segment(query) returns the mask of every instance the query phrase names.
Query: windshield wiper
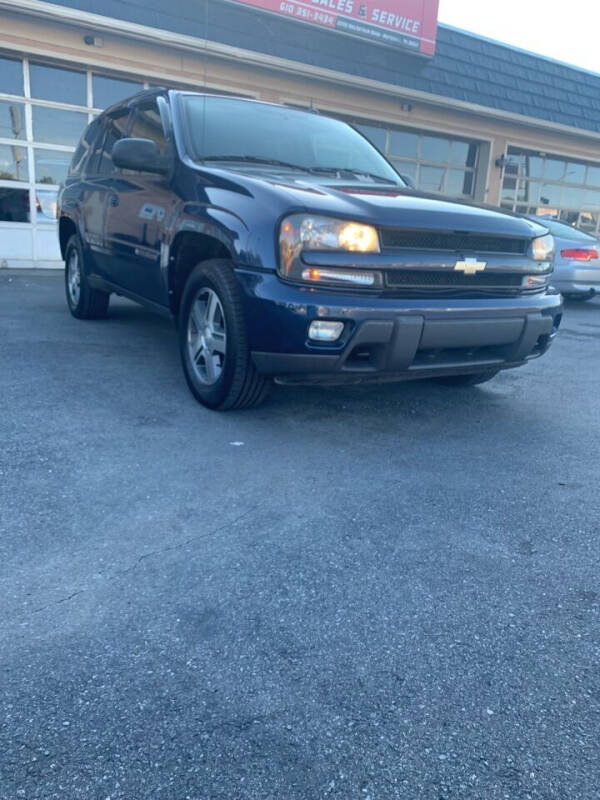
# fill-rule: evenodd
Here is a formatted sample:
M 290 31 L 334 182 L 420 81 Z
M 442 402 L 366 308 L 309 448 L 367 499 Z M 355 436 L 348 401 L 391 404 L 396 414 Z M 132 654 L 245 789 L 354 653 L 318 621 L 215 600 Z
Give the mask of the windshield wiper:
M 341 177 L 343 173 L 349 173 L 357 176 L 365 176 L 378 181 L 393 185 L 402 185 L 393 180 L 364 170 L 345 167 L 335 167 L 319 166 L 310 168 L 310 172 L 320 173 L 336 174 Z
M 393 180 L 377 175 L 364 170 L 341 167 L 315 166 L 308 167 L 276 159 L 247 155 L 213 155 L 202 159 L 203 162 L 211 161 L 238 162 L 278 166 L 310 173 L 317 174 L 321 173 L 328 174 L 337 175 L 341 178 L 343 173 L 349 173 L 355 176 L 365 176 L 377 181 L 392 185 L 402 185 Z
M 252 163 L 286 167 L 287 168 L 299 170 L 307 172 L 312 170 L 310 168 L 287 162 L 275 159 L 246 155 L 215 155 L 203 158 L 202 161 L 231 161 Z

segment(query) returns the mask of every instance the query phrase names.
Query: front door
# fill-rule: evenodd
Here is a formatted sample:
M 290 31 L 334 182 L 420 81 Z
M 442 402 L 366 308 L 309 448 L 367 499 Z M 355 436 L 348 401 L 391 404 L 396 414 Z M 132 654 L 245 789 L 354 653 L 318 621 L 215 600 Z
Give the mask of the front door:
M 107 199 L 105 229 L 105 242 L 120 272 L 119 283 L 131 292 L 141 297 L 163 305 L 167 304 L 167 291 L 163 279 L 160 263 L 163 226 L 173 203 L 172 194 L 167 180 L 164 175 L 123 170 L 113 176 Z M 162 123 L 156 99 L 142 103 L 135 109 L 132 124 L 128 134 L 132 138 L 151 139 L 157 143 L 161 155 L 166 155 L 170 147 Z

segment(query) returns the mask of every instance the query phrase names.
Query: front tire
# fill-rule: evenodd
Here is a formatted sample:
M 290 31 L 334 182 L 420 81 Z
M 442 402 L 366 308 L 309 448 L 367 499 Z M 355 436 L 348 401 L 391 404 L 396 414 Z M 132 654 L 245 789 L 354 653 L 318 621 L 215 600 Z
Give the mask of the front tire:
M 107 316 L 110 294 L 106 292 L 93 289 L 89 285 L 86 272 L 82 247 L 78 236 L 74 235 L 69 239 L 65 252 L 65 288 L 68 307 L 72 315 L 78 319 L 102 319 Z
M 476 386 L 487 382 L 493 379 L 498 374 L 498 370 L 479 373 L 469 374 L 441 376 L 441 377 L 435 379 L 438 383 L 449 386 L 462 387 Z
M 197 264 L 186 282 L 179 313 L 179 338 L 180 352 L 186 381 L 192 393 L 199 402 L 212 409 L 225 410 L 256 406 L 266 397 L 272 381 L 258 373 L 252 362 L 248 346 L 246 324 L 239 290 L 231 262 L 224 260 L 213 260 Z

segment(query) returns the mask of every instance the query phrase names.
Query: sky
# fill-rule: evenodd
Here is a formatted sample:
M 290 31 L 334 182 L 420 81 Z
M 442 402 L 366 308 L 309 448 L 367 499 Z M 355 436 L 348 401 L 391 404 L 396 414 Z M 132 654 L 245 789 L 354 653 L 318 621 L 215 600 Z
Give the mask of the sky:
M 439 21 L 460 28 L 599 73 L 600 69 L 600 0 L 440 0 Z

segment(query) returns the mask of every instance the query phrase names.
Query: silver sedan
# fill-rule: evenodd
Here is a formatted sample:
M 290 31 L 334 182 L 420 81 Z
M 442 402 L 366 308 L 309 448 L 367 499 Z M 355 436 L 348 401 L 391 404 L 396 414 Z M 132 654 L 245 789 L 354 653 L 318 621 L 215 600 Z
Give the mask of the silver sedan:
M 592 298 L 595 294 L 600 293 L 600 240 L 593 236 L 569 225 L 543 216 L 531 216 L 532 219 L 546 226 L 553 235 L 556 243 L 556 249 L 554 273 L 552 283 L 566 298 L 584 301 Z

